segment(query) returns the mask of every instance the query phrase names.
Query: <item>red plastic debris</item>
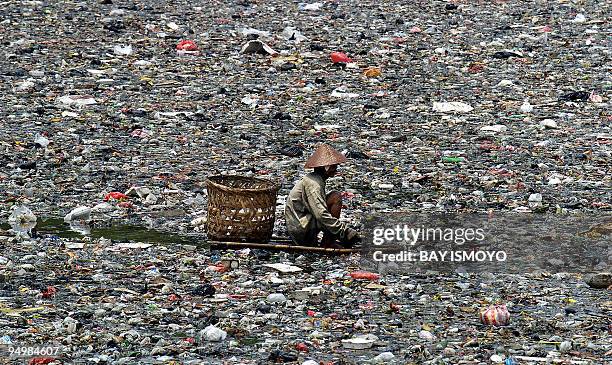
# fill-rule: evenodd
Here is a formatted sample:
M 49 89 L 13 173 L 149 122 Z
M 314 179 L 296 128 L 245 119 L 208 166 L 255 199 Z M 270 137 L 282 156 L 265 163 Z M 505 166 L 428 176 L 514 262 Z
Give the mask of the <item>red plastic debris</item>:
M 552 32 L 552 27 L 551 27 L 548 25 L 545 26 L 541 28 L 540 27 L 540 32 L 542 32 L 547 33 Z
M 230 294 L 229 293 L 228 298 L 236 300 L 243 300 L 247 298 L 247 295 L 241 294 Z
M 47 357 L 39 357 L 35 358 L 32 358 L 28 363 L 28 365 L 42 365 L 51 363 L 55 361 L 56 360 L 55 358 Z
M 104 201 L 115 200 L 128 200 L 129 198 L 128 196 L 120 192 L 110 192 L 104 197 Z
M 316 316 L 316 312 L 311 310 L 309 310 L 308 309 L 307 314 L 310 317 L 314 317 Z
M 209 267 L 210 269 L 216 271 L 220 273 L 224 273 L 224 272 L 228 271 L 229 268 L 222 263 L 220 262 L 212 266 L 211 264 Z
M 484 64 L 480 63 L 472 63 L 468 68 L 468 72 L 473 74 L 478 73 L 483 71 L 485 67 Z
M 612 207 L 612 205 L 608 204 L 604 202 L 593 202 L 591 205 L 594 207 L 599 208 L 603 208 Z
M 195 51 L 199 50 L 197 45 L 194 41 L 190 40 L 183 40 L 178 43 L 176 47 L 177 50 L 188 51 Z
M 178 301 L 180 300 L 180 296 L 179 296 L 175 294 L 171 294 L 168 296 L 168 300 L 172 302 Z
M 504 177 L 510 177 L 514 176 L 514 172 L 506 170 L 507 169 L 489 169 L 488 172 L 489 173 L 493 175 L 496 175 Z
M 116 205 L 121 208 L 132 209 L 134 208 L 134 206 L 131 202 L 125 201 L 123 201 L 121 202 L 120 203 Z
M 410 28 L 409 32 L 412 33 L 418 33 L 422 32 L 421 28 L 420 28 L 417 26 L 412 26 L 414 27 Z
M 501 326 L 509 325 L 508 324 L 510 320 L 510 314 L 507 309 L 506 305 L 493 305 L 481 311 L 479 316 L 482 323 L 486 325 Z
M 131 137 L 144 138 L 146 138 L 150 136 L 147 132 L 141 129 L 134 129 L 130 134 Z
M 330 57 L 333 63 L 349 63 L 353 62 L 347 55 L 341 52 L 332 52 L 330 55 Z
M 297 343 L 295 347 L 297 351 L 302 352 L 309 352 L 309 349 L 307 345 L 303 343 Z
M 342 199 L 353 199 L 355 195 L 355 194 L 350 192 L 345 191 L 341 192 Z
M 401 306 L 392 302 L 389 305 L 391 311 L 397 313 L 399 313 L 401 308 Z
M 380 274 L 364 271 L 357 271 L 350 273 L 350 275 L 353 279 L 355 279 L 378 280 L 380 278 Z
M 48 298 L 52 297 L 56 294 L 57 290 L 56 288 L 52 286 L 48 286 L 47 289 L 43 290 L 42 293 L 42 297 L 44 298 Z
M 362 305 L 359 305 L 359 308 L 363 310 L 373 310 L 375 307 L 374 303 L 373 303 L 370 301 L 368 301 L 368 302 Z

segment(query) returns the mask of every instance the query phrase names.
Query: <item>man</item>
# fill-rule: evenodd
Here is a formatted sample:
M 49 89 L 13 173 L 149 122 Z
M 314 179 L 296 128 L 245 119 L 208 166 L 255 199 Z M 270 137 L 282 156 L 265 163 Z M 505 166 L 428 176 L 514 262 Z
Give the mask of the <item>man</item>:
M 346 161 L 346 157 L 328 145 L 322 144 L 308 160 L 305 165 L 306 168 L 314 168 L 313 172 L 307 174 L 298 182 L 288 195 L 285 210 L 285 216 L 288 233 L 294 242 L 300 245 L 316 245 L 319 232 L 323 231 L 322 246 L 334 248 L 349 247 L 360 241 L 359 234 L 354 229 L 350 228 L 339 220 L 342 204 L 342 198 L 340 193 L 335 191 L 326 194 L 325 188 L 326 180 L 336 174 L 337 166 Z M 341 246 L 335 242 L 340 240 Z

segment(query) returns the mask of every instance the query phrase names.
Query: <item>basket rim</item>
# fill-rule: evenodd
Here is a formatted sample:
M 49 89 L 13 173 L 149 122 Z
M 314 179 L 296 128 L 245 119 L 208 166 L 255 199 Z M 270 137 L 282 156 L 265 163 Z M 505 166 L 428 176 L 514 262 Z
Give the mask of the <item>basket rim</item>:
M 245 176 L 241 175 L 214 175 L 205 178 L 205 182 L 207 185 L 211 185 L 219 189 L 232 192 L 277 192 L 280 188 L 279 184 L 267 179 L 262 178 Z M 268 187 L 264 188 L 238 188 L 232 187 L 218 183 L 213 180 L 211 180 L 215 178 L 243 178 L 255 180 L 262 182 L 272 184 Z

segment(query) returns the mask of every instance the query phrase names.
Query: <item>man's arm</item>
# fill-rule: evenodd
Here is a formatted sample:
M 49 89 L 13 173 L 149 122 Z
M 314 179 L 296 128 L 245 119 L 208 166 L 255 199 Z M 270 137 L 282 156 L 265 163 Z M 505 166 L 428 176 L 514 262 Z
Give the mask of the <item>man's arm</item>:
M 324 191 L 319 185 L 312 182 L 305 183 L 305 191 L 309 206 L 314 217 L 319 223 L 323 227 L 332 234 L 336 236 L 341 240 L 345 240 L 349 228 L 338 219 L 331 215 L 327 207 L 327 203 L 325 199 Z

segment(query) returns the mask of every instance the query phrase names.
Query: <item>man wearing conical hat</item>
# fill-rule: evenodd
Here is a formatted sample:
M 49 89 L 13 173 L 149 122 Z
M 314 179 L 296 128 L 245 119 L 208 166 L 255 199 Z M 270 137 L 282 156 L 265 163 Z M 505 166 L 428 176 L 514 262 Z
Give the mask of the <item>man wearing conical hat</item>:
M 294 187 L 288 195 L 285 210 L 285 216 L 288 233 L 294 242 L 300 245 L 317 245 L 317 235 L 322 231 L 324 236 L 321 243 L 322 247 L 343 247 L 351 246 L 360 240 L 359 233 L 339 220 L 342 204 L 341 193 L 334 191 L 326 193 L 325 185 L 328 178 L 335 175 L 338 165 L 346 161 L 346 157 L 328 145 L 322 144 L 306 162 L 305 167 L 314 169 L 314 171 L 304 176 Z M 337 245 L 338 240 L 343 246 Z

